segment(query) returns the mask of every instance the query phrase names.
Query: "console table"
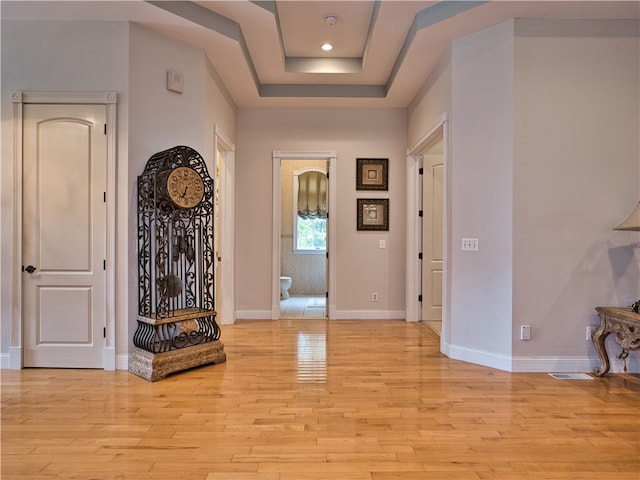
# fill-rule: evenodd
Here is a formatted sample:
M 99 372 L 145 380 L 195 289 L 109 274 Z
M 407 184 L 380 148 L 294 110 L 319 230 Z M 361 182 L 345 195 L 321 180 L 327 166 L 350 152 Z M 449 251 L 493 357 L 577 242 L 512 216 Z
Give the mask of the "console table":
M 594 374 L 599 377 L 604 375 L 610 370 L 610 364 L 605 345 L 605 341 L 609 334 L 613 333 L 617 343 L 622 346 L 622 351 L 617 357 L 625 360 L 628 355 L 630 350 L 640 349 L 640 314 L 632 311 L 631 308 L 611 307 L 595 307 L 600 319 L 600 323 L 598 327 L 592 334 L 592 340 L 601 361 L 601 366 L 594 369 Z

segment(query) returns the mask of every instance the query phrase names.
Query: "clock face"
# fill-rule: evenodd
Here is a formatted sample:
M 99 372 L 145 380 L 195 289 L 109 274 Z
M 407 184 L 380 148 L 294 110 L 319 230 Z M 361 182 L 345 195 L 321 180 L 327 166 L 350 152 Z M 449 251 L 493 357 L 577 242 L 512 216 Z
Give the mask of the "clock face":
M 167 179 L 167 193 L 174 204 L 180 207 L 188 209 L 197 206 L 202 200 L 204 196 L 204 184 L 200 175 L 193 169 L 189 167 L 176 167 L 169 175 Z

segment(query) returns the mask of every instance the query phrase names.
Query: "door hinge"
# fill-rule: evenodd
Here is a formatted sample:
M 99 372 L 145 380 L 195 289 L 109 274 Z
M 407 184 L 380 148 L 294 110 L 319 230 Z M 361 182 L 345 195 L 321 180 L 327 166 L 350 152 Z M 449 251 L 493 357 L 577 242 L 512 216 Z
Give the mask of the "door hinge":
M 104 135 L 107 135 L 107 125 L 105 122 L 104 127 Z
M 107 192 L 103 192 L 103 201 L 105 204 L 107 200 L 106 193 Z
M 423 254 L 424 253 L 420 252 L 418 254 L 418 259 L 422 260 L 423 258 Z
M 329 291 L 325 292 L 325 298 L 327 298 L 328 300 L 329 296 L 329 292 L 327 292 Z
M 103 262 L 103 270 L 106 270 L 106 259 L 104 259 Z
M 418 297 L 418 301 L 421 302 L 422 302 L 422 297 L 421 293 Z
M 103 338 L 106 338 L 106 327 L 103 327 Z
M 423 217 L 423 210 L 419 210 L 418 212 L 418 216 L 421 217 Z
M 418 175 L 423 175 L 424 173 L 424 168 L 422 167 L 420 167 L 418 173 L 420 174 Z
M 329 253 L 327 250 L 325 254 L 326 255 L 326 259 L 330 258 L 329 257 Z

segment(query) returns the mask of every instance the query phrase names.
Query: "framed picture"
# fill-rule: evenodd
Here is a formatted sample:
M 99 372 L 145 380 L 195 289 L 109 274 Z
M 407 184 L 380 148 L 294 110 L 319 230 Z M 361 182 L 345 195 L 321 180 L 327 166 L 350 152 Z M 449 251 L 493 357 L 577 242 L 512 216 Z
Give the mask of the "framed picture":
M 388 159 L 384 158 L 356 158 L 356 190 L 373 190 L 388 191 Z
M 357 230 L 370 231 L 368 230 L 389 231 L 389 199 L 379 199 L 359 198 L 357 201 Z

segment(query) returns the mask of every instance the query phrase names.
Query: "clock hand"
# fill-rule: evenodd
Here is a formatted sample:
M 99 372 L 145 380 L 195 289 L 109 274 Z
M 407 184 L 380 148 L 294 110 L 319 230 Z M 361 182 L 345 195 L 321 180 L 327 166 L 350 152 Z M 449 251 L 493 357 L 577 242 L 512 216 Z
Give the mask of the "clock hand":
M 184 191 L 181 196 L 180 198 L 185 198 L 187 194 L 188 186 L 185 186 Z

